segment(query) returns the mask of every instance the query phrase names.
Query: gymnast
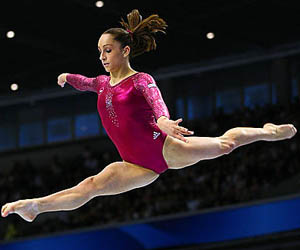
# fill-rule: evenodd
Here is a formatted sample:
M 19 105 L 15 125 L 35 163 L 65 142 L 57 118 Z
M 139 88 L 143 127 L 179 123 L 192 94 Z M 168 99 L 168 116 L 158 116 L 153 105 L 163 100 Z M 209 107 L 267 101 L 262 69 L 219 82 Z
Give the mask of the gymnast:
M 146 73 L 135 71 L 130 65 L 130 59 L 157 48 L 154 36 L 156 32 L 164 33 L 167 26 L 166 22 L 156 14 L 150 16 L 143 20 L 138 10 L 134 10 L 126 16 L 128 21 L 121 20 L 122 28 L 111 28 L 105 31 L 99 39 L 98 46 L 101 62 L 105 70 L 109 75 L 100 75 L 94 78 L 90 78 L 77 74 L 63 73 L 58 76 L 58 85 L 63 87 L 66 82 L 79 91 L 94 91 L 98 96 L 97 107 L 101 121 L 109 137 L 116 147 L 123 161 L 111 163 L 96 175 L 88 177 L 73 187 L 44 197 L 20 200 L 5 204 L 0 212 L 3 217 L 16 213 L 28 222 L 32 222 L 39 214 L 52 211 L 60 211 L 73 210 L 80 207 L 95 197 L 107 195 L 116 195 L 137 188 L 143 187 L 153 182 L 164 172 L 168 169 L 180 169 L 193 165 L 202 160 L 213 159 L 231 152 L 238 147 L 258 141 L 277 141 L 291 138 L 298 132 L 292 124 L 276 125 L 268 122 L 261 128 L 237 127 L 229 130 L 219 137 L 202 137 L 192 136 L 193 132 L 180 125 L 183 119 L 172 120 L 162 97 L 161 93 L 152 76 Z

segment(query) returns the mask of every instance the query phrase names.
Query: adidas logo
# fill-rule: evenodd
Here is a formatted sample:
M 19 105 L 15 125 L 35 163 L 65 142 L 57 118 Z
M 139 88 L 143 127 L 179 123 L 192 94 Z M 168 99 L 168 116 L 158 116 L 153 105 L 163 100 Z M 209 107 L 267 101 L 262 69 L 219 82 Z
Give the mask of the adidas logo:
M 160 134 L 160 132 L 158 132 L 154 131 L 153 134 L 153 138 L 154 140 L 157 139 Z

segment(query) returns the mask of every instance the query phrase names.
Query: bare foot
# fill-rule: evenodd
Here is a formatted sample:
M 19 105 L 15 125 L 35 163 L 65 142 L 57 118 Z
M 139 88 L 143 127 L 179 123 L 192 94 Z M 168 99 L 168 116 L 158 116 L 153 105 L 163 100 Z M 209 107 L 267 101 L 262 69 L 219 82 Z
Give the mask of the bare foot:
M 21 200 L 6 204 L 2 207 L 1 212 L 2 217 L 5 217 L 11 214 L 15 213 L 22 217 L 25 220 L 29 222 L 31 222 L 36 218 L 39 213 L 38 211 L 38 207 L 36 201 L 33 199 L 28 199 L 26 200 Z
M 266 139 L 269 141 L 276 141 L 280 140 L 289 139 L 293 137 L 297 132 L 297 129 L 291 124 L 277 125 L 270 123 L 266 123 L 263 128 L 265 130 L 268 132 L 269 132 L 270 138 Z

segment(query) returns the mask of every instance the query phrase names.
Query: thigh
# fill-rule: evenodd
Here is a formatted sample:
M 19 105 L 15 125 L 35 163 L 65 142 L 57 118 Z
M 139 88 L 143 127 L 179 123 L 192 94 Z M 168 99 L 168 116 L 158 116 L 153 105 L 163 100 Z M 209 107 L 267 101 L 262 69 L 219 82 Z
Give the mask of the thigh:
M 148 185 L 157 179 L 159 175 L 153 171 L 134 164 L 123 161 L 124 162 L 115 162 L 110 164 L 106 167 L 98 174 L 92 177 L 94 183 L 96 187 L 96 192 L 95 196 L 102 195 L 110 195 L 117 194 Z
M 189 142 L 187 143 L 172 137 L 167 136 L 163 149 L 163 155 L 170 169 L 177 169 L 186 167 L 194 164 L 202 160 L 212 159 L 217 157 L 223 155 L 223 152 L 221 148 L 221 144 L 219 138 L 209 137 L 188 137 Z

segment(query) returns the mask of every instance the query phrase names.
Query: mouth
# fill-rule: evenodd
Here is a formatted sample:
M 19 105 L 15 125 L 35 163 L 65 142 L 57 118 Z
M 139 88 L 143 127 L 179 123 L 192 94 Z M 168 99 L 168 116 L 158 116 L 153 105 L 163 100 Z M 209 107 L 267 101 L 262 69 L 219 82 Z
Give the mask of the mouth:
M 106 67 L 110 64 L 108 63 L 103 63 L 103 66 Z

